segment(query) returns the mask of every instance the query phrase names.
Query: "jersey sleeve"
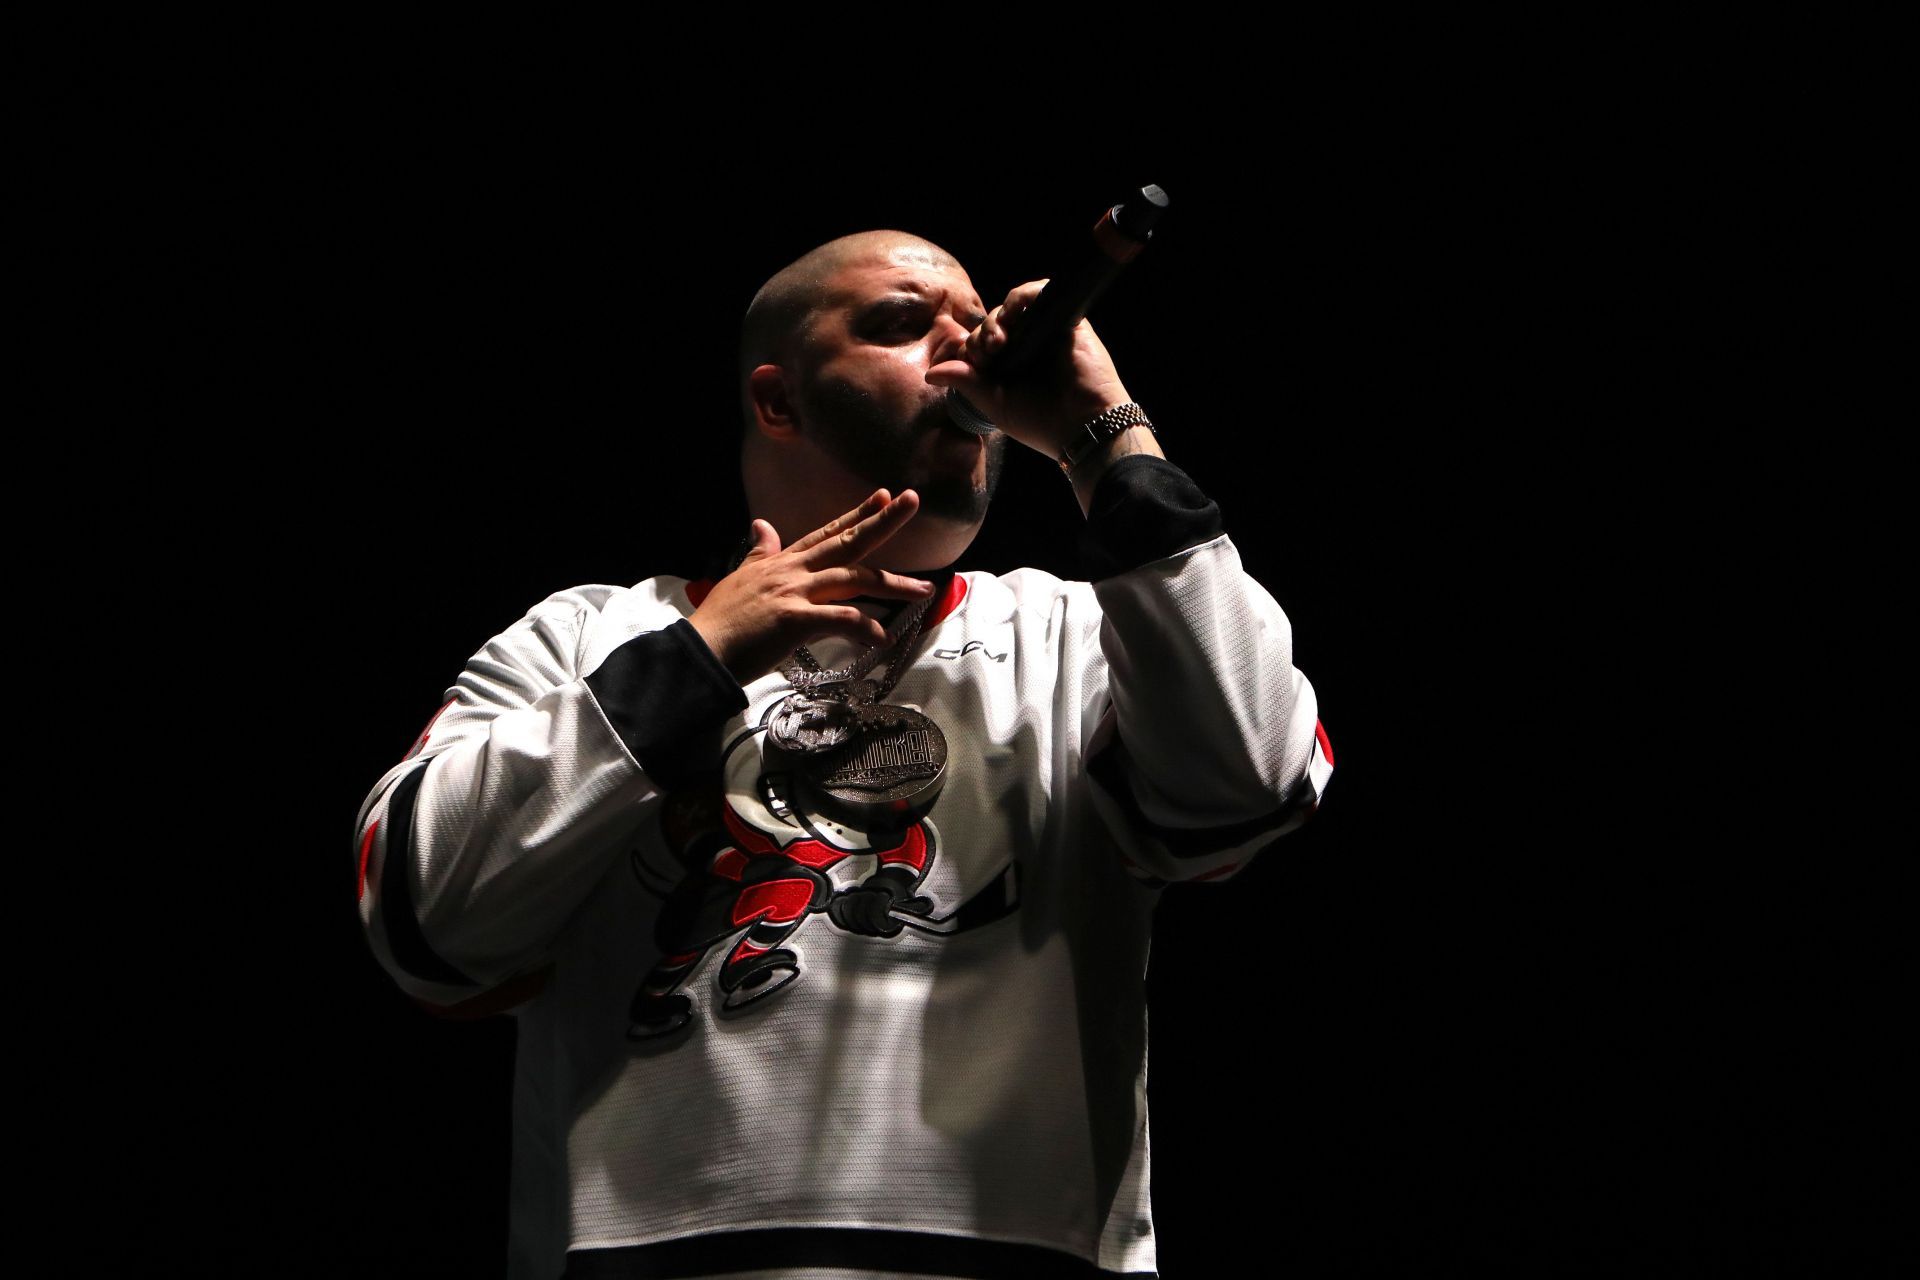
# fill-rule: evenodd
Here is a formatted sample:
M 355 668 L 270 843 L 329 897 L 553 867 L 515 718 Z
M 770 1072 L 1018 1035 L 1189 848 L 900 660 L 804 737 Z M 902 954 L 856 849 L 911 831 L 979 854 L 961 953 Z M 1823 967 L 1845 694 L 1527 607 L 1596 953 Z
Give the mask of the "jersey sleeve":
M 470 658 L 408 755 L 383 776 L 361 804 L 355 829 L 360 921 L 376 958 L 406 994 L 435 1012 L 466 1016 L 510 1007 L 537 990 L 553 938 L 689 765 L 681 744 L 746 705 L 746 694 L 687 620 L 627 639 L 587 672 L 579 658 L 612 588 L 578 588 L 551 596 Z
M 1135 876 L 1159 883 L 1231 878 L 1271 842 L 1301 826 L 1315 812 L 1331 776 L 1334 754 L 1319 720 L 1315 688 L 1294 664 L 1290 621 L 1268 591 L 1246 573 L 1214 505 L 1176 465 L 1151 455 L 1130 455 L 1115 462 L 1094 493 L 1082 547 L 1095 573 L 1088 588 L 1098 606 L 1091 616 L 1107 677 L 1104 692 L 1090 700 L 1083 722 L 1083 758 L 1095 808 Z

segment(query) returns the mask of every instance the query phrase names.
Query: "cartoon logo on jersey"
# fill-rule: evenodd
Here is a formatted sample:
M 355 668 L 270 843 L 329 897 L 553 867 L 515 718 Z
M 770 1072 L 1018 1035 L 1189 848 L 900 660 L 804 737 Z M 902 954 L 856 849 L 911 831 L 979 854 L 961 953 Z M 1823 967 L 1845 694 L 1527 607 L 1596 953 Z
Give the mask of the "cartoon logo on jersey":
M 661 814 L 662 835 L 673 865 L 649 861 L 643 843 L 634 850 L 633 867 L 643 886 L 666 900 L 654 928 L 660 959 L 642 979 L 630 1007 L 629 1037 L 647 1039 L 676 1032 L 690 1021 L 695 1000 L 681 989 L 705 958 L 723 943 L 732 944 L 714 971 L 718 1010 L 725 1015 L 763 1000 L 800 979 L 805 969 L 796 936 L 804 929 L 830 928 L 878 939 L 898 938 L 905 930 L 946 936 L 1002 918 L 1018 905 L 1012 864 L 986 888 L 943 916 L 935 899 L 920 891 L 940 853 L 939 829 L 925 814 L 899 830 L 864 832 L 811 809 L 792 776 L 765 768 L 760 743 L 767 721 L 744 732 L 726 746 L 719 788 L 705 795 L 683 793 L 669 799 Z

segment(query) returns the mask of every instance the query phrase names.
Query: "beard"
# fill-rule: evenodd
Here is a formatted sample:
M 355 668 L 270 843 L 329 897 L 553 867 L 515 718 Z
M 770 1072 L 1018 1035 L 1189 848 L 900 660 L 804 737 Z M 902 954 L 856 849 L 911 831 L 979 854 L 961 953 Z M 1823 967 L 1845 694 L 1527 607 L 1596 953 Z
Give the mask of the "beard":
M 818 447 L 856 477 L 876 488 L 884 487 L 897 496 L 905 487 L 917 490 L 923 514 L 975 526 L 984 519 L 998 485 L 1008 437 L 997 430 L 987 438 L 984 485 L 975 487 L 970 469 L 929 468 L 915 458 L 932 432 L 955 429 L 946 411 L 944 391 L 904 422 L 892 417 L 868 393 L 847 383 L 828 380 L 809 388 L 802 401 L 802 430 L 810 430 Z

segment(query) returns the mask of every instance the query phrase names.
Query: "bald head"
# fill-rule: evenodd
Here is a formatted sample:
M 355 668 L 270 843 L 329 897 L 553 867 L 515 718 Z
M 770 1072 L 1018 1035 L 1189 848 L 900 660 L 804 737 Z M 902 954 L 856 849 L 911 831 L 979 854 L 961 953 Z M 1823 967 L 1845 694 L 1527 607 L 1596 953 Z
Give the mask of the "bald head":
M 818 246 L 771 277 L 755 294 L 742 323 L 737 379 L 744 430 L 750 430 L 755 419 L 747 376 L 763 363 L 795 368 L 803 364 L 805 344 L 815 314 L 833 298 L 832 277 L 848 266 L 886 260 L 903 249 L 923 252 L 928 265 L 958 268 L 957 260 L 937 245 L 911 233 L 894 230 L 873 230 L 843 236 Z

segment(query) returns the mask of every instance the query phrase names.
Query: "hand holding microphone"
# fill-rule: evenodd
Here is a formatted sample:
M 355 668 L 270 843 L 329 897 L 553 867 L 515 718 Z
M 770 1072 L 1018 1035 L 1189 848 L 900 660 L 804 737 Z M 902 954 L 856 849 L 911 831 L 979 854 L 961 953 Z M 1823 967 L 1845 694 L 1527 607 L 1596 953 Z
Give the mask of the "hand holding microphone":
M 1169 203 L 1165 192 L 1153 184 L 1101 214 L 1080 254 L 1063 275 L 1019 285 L 969 339 L 963 360 L 944 362 L 928 372 L 928 382 L 949 387 L 947 410 L 956 426 L 982 435 L 999 426 L 1008 434 L 1057 459 L 1063 439 L 1094 414 L 1128 400 L 1104 348 L 1084 319 L 1087 309 L 1126 264 L 1144 248 Z M 1046 420 L 1090 404 L 1093 410 L 1061 427 Z M 1019 416 L 1013 424 L 1002 419 L 1009 411 Z
M 962 396 L 1013 439 L 1058 460 L 1072 431 L 1105 409 L 1131 400 L 1106 348 L 1084 317 L 1042 350 L 1023 376 L 1003 382 L 990 381 L 980 368 L 992 370 L 1024 327 L 1031 329 L 1033 306 L 1050 282 L 1044 279 L 1020 284 L 971 333 L 959 358 L 946 360 L 927 370 L 926 381 Z

